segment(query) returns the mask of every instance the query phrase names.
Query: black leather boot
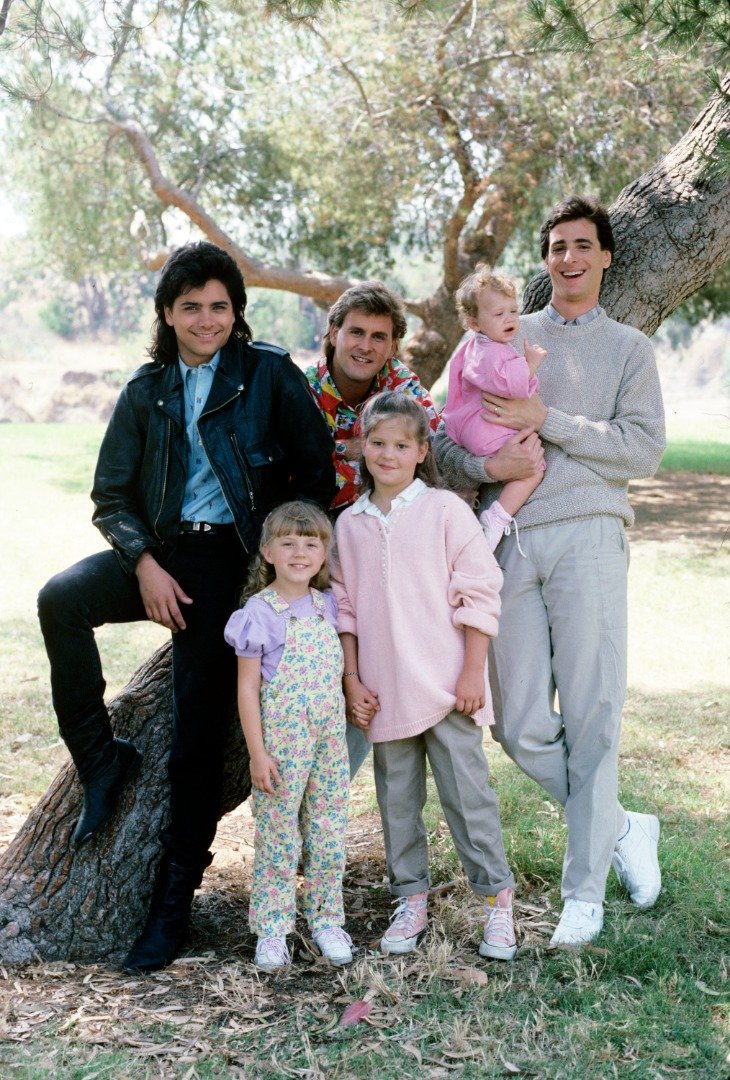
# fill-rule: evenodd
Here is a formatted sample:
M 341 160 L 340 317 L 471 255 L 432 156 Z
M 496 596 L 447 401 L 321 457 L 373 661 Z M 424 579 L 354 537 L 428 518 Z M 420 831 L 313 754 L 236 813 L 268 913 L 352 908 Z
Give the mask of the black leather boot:
M 187 938 L 190 914 L 194 892 L 200 886 L 205 868 L 212 862 L 212 855 L 207 853 L 204 862 L 191 865 L 181 865 L 166 856 L 159 871 L 148 918 L 144 930 L 132 947 L 123 964 L 124 971 L 134 973 L 156 971 L 169 965 L 176 958 Z
M 88 841 L 108 819 L 113 811 L 122 787 L 138 772 L 143 756 L 132 743 L 123 739 L 114 739 L 110 745 L 112 759 L 98 774 L 87 777 L 80 775 L 84 795 L 82 812 L 71 841 L 79 847 Z

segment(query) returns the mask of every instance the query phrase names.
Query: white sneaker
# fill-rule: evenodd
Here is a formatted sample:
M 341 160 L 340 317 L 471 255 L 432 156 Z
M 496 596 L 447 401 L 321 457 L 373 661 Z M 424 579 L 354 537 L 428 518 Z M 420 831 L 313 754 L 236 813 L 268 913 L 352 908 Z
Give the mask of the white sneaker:
M 603 925 L 603 903 L 586 902 L 576 899 L 570 898 L 565 900 L 563 910 L 557 927 L 550 941 L 550 946 L 565 945 L 580 945 L 589 943 L 601 932 Z
M 639 908 L 649 908 L 654 904 L 661 890 L 661 873 L 658 860 L 658 843 L 660 832 L 660 825 L 657 816 L 627 811 L 629 830 L 621 840 L 617 842 L 612 858 L 613 867 L 621 883 L 628 891 L 631 901 Z
M 426 892 L 408 897 L 399 898 L 396 909 L 391 919 L 391 925 L 380 940 L 380 949 L 383 954 L 408 954 L 415 949 L 421 937 L 425 934 L 428 922 L 427 907 L 427 894 Z
M 313 939 L 323 957 L 334 965 L 343 965 L 353 961 L 352 941 L 349 935 L 340 927 L 328 927 L 314 934 Z
M 261 936 L 257 940 L 254 964 L 260 970 L 268 972 L 285 968 L 292 964 L 285 937 L 269 936 Z

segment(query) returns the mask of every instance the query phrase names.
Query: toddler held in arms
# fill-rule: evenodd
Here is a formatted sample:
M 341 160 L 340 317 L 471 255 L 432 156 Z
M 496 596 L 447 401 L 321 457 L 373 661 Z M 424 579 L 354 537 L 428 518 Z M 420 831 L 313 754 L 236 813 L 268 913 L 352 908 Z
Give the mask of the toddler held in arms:
M 514 429 L 492 423 L 484 417 L 483 391 L 507 398 L 522 399 L 532 396 L 540 387 L 535 373 L 547 354 L 542 347 L 524 342 L 525 356 L 521 355 L 512 344 L 519 327 L 516 285 L 508 278 L 494 273 L 488 266 L 481 264 L 461 284 L 456 295 L 456 303 L 462 324 L 471 333 L 458 347 L 451 360 L 447 400 L 443 415 L 446 432 L 451 439 L 475 455 L 491 456 L 515 434 Z M 502 537 L 514 525 L 514 516 L 542 480 L 541 471 L 530 477 L 505 483 L 498 500 L 479 516 L 492 550 L 496 548 Z

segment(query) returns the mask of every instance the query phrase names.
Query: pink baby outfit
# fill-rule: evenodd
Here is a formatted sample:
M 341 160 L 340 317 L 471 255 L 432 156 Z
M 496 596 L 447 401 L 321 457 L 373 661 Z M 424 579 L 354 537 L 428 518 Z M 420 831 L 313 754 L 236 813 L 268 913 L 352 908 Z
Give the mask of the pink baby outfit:
M 325 595 L 310 588 L 311 603 L 294 602 L 290 605 L 271 587 L 254 596 L 228 621 L 226 638 L 241 656 L 261 656 L 262 644 L 273 640 L 266 618 L 255 610 L 264 602 L 284 627 L 284 648 L 271 681 L 261 683 L 261 718 L 266 751 L 276 762 L 281 778 L 274 795 L 255 790 L 251 807 L 256 818 L 254 863 L 249 914 L 250 929 L 259 936 L 285 936 L 295 928 L 297 867 L 301 850 L 304 881 L 303 911 L 312 932 L 344 925 L 342 882 L 349 785 L 349 770 L 345 739 L 345 715 L 342 688 L 343 659 L 339 639 L 326 609 Z
M 339 633 L 350 632 L 358 637 L 359 674 L 363 685 L 378 691 L 380 706 L 371 723 L 367 738 L 374 743 L 413 736 L 438 723 L 455 708 L 455 686 L 464 662 L 464 627 L 473 627 L 491 637 L 497 634 L 502 575 L 474 515 L 460 497 L 446 490 L 430 488 L 417 481 L 424 488 L 417 498 L 394 508 L 386 522 L 363 511 L 365 496 L 341 515 L 336 524 L 337 551 L 333 567 L 333 586 L 338 604 Z M 487 687 L 487 704 L 473 717 L 478 726 L 494 723 Z
M 473 332 L 459 345 L 453 355 L 450 364 L 447 400 L 443 413 L 446 432 L 450 438 L 473 454 L 481 456 L 492 456 L 515 433 L 514 429 L 492 424 L 480 415 L 484 410 L 481 394 L 486 391 L 505 398 L 524 399 L 533 395 L 539 388 L 538 378 L 530 373 L 526 358 L 516 351 L 512 345 L 494 342 L 484 334 Z

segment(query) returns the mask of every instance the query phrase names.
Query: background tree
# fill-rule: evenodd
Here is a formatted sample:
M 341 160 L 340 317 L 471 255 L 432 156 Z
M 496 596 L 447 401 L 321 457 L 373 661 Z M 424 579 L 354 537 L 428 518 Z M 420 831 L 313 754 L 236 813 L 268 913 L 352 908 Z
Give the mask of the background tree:
M 357 275 L 387 275 L 397 287 L 403 253 L 419 252 L 431 265 L 434 287 L 430 296 L 408 298 L 408 310 L 422 321 L 406 350 L 406 358 L 430 382 L 438 375 L 461 332 L 451 299 L 457 282 L 477 261 L 506 262 L 526 275 L 536 267 L 534 232 L 545 209 L 566 189 L 590 189 L 607 201 L 671 146 L 700 106 L 707 89 L 695 56 L 665 57 L 651 27 L 615 32 L 612 4 L 534 5 L 544 21 L 539 35 L 525 5 L 516 2 L 388 4 L 263 3 L 256 0 L 176 5 L 135 0 L 104 5 L 104 20 L 81 23 L 71 3 L 50 9 L 44 0 L 14 0 L 4 59 L 23 61 L 23 71 L 2 83 L 25 110 L 15 177 L 33 203 L 40 242 L 72 278 L 103 266 L 130 266 L 140 245 L 148 266 L 159 267 L 172 243 L 187 237 L 191 224 L 236 256 L 249 284 L 291 290 L 328 305 Z M 692 277 L 690 292 L 704 285 L 722 260 L 709 251 L 704 275 Z M 685 219 L 704 210 L 701 198 L 684 192 L 681 199 Z M 570 23 L 571 33 L 544 25 L 554 7 Z M 715 223 L 721 246 L 730 232 L 726 213 Z M 703 152 L 715 157 L 722 147 L 705 142 Z M 666 311 L 681 301 L 667 289 Z M 667 263 L 678 249 L 663 244 Z M 627 231 L 627 244 L 641 243 Z

